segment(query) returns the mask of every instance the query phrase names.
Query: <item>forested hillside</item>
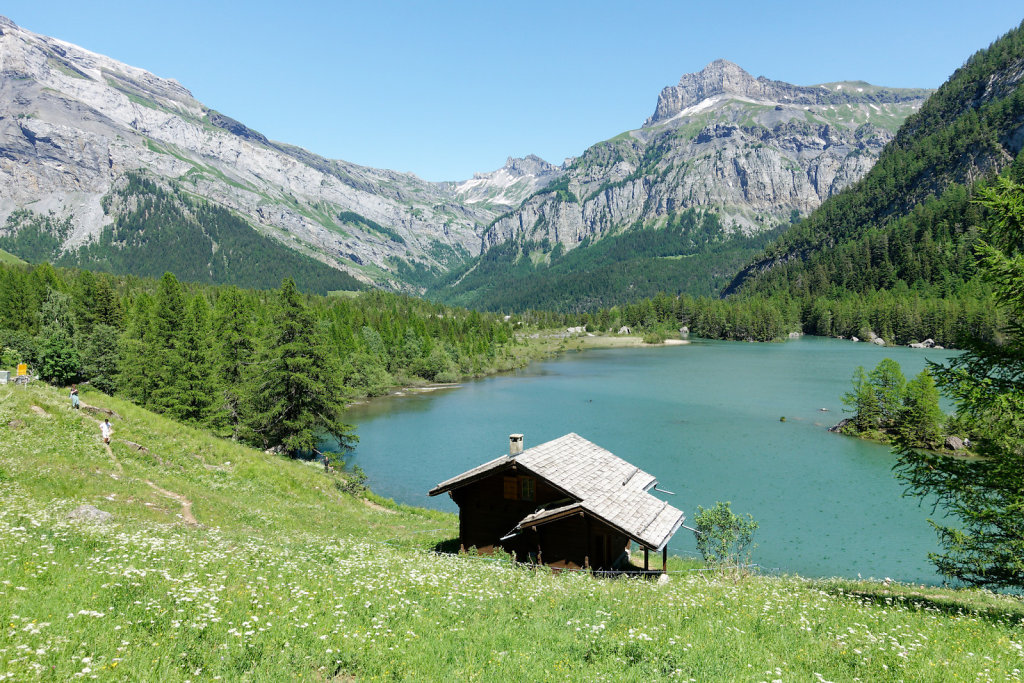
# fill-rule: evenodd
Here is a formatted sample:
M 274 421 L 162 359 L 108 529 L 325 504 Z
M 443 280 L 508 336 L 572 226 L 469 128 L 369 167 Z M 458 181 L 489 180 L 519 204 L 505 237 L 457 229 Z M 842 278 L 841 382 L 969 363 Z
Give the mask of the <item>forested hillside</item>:
M 168 271 L 185 281 L 267 289 L 279 285 L 283 278 L 292 277 L 301 289 L 323 294 L 334 290 L 357 290 L 365 287 L 352 276 L 276 240 L 258 233 L 246 220 L 225 208 L 191 196 L 177 182 L 157 181 L 140 172 L 130 172 L 103 199 L 104 210 L 114 221 L 103 228 L 99 238 L 74 249 L 64 250 L 62 246 L 72 228 L 70 219 L 59 220 L 49 215 L 38 215 L 26 210 L 14 211 L 0 230 L 0 247 L 28 261 L 155 278 Z
M 902 283 L 914 291 L 945 295 L 959 291 L 974 275 L 971 246 L 982 211 L 971 203 L 978 186 L 1002 170 L 1019 179 L 1024 173 L 1024 159 L 1020 157 L 1024 139 L 1024 24 L 972 56 L 900 129 L 869 173 L 854 186 L 825 202 L 817 211 L 795 225 L 738 275 L 726 292 L 767 293 L 785 292 L 797 296 L 832 296 L 845 292 L 863 293 L 897 287 Z
M 724 234 L 716 213 L 694 209 L 687 209 L 673 214 L 659 227 L 645 227 L 639 223 L 619 234 L 589 243 L 589 237 L 577 248 L 566 252 L 561 243 L 509 241 L 490 249 L 470 265 L 447 276 L 428 290 L 428 295 L 451 304 L 470 306 L 493 311 L 521 311 L 529 309 L 546 309 L 567 312 L 591 311 L 598 307 L 624 304 L 662 292 L 683 292 L 697 296 L 715 296 L 742 264 L 762 249 L 778 234 L 778 229 L 747 237 L 731 237 Z
M 280 446 L 299 451 L 276 437 L 267 409 L 295 401 L 297 412 L 332 416 L 322 424 L 297 427 L 310 435 L 336 425 L 343 444 L 349 431 L 340 416 L 346 402 L 356 396 L 381 394 L 395 385 L 428 381 L 449 382 L 522 364 L 514 351 L 512 325 L 496 316 L 451 308 L 393 294 L 371 292 L 345 297 L 302 295 L 290 279 L 277 291 L 245 290 L 229 286 L 183 285 L 169 272 L 159 280 L 131 277 L 126 278 L 44 266 L 0 266 L 0 368 L 26 361 L 42 378 L 60 385 L 83 382 L 189 424 L 200 425 L 262 447 Z

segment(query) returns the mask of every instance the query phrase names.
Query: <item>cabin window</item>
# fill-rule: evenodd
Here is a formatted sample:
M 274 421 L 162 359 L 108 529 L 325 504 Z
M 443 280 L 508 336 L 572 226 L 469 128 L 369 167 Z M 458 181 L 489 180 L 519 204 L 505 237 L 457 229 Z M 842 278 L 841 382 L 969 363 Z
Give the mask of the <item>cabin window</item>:
M 517 500 L 519 492 L 518 479 L 514 476 L 506 476 L 503 481 L 504 499 L 513 500 Z
M 535 500 L 535 478 L 525 476 L 520 478 L 520 500 L 531 501 Z

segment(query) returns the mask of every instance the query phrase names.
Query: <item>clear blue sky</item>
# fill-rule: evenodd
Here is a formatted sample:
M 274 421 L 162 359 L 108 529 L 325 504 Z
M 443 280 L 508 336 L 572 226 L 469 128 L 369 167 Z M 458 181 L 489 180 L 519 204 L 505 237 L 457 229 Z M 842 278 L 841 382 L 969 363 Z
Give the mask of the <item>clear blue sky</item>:
M 61 39 L 183 83 L 199 100 L 276 140 L 296 144 L 327 157 L 414 173 L 428 180 L 459 180 L 500 167 L 507 157 L 535 153 L 556 164 L 599 141 L 639 126 L 653 111 L 659 90 L 721 56 L 754 74 L 802 85 L 839 80 L 863 80 L 888 87 L 937 87 L 970 55 L 1022 22 L 1024 7 L 1019 1 L 989 0 L 975 7 L 962 0 L 827 2 L 643 2 L 623 1 L 395 2 L 388 0 L 320 2 L 309 0 L 232 2 L 181 0 L 169 3 L 63 0 L 6 0 L 0 11 L 26 29 Z

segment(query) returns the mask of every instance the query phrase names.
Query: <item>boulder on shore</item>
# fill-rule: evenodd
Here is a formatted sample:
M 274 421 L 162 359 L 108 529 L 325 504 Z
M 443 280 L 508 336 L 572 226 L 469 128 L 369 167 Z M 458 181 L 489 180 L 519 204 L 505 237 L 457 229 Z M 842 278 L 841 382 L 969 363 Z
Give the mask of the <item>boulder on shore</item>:
M 828 432 L 837 433 L 842 433 L 842 431 L 847 425 L 851 423 L 852 418 L 844 418 L 838 423 L 827 430 Z
M 944 444 L 947 449 L 955 451 L 961 451 L 965 449 L 965 444 L 963 439 L 955 435 L 951 435 L 946 437 L 945 444 Z

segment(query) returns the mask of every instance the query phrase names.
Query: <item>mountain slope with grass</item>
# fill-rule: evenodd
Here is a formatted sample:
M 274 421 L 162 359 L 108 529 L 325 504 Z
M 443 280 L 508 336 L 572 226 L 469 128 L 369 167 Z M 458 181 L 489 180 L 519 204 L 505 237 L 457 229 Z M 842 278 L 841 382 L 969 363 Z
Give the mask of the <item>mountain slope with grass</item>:
M 363 680 L 556 680 L 571 679 L 824 680 L 961 680 L 1018 678 L 1024 661 L 1024 606 L 1018 598 L 987 593 L 836 580 L 810 582 L 795 578 L 731 578 L 690 571 L 695 565 L 672 559 L 667 583 L 598 580 L 586 575 L 509 566 L 508 559 L 433 554 L 431 549 L 456 537 L 458 521 L 450 514 L 401 507 L 367 494 L 349 477 L 216 439 L 95 391 L 83 391 L 83 410 L 71 410 L 65 391 L 36 382 L 26 387 L 0 387 L 0 680 L 103 678 L 134 680 Z M 100 443 L 98 421 L 111 410 L 114 433 L 109 450 Z

